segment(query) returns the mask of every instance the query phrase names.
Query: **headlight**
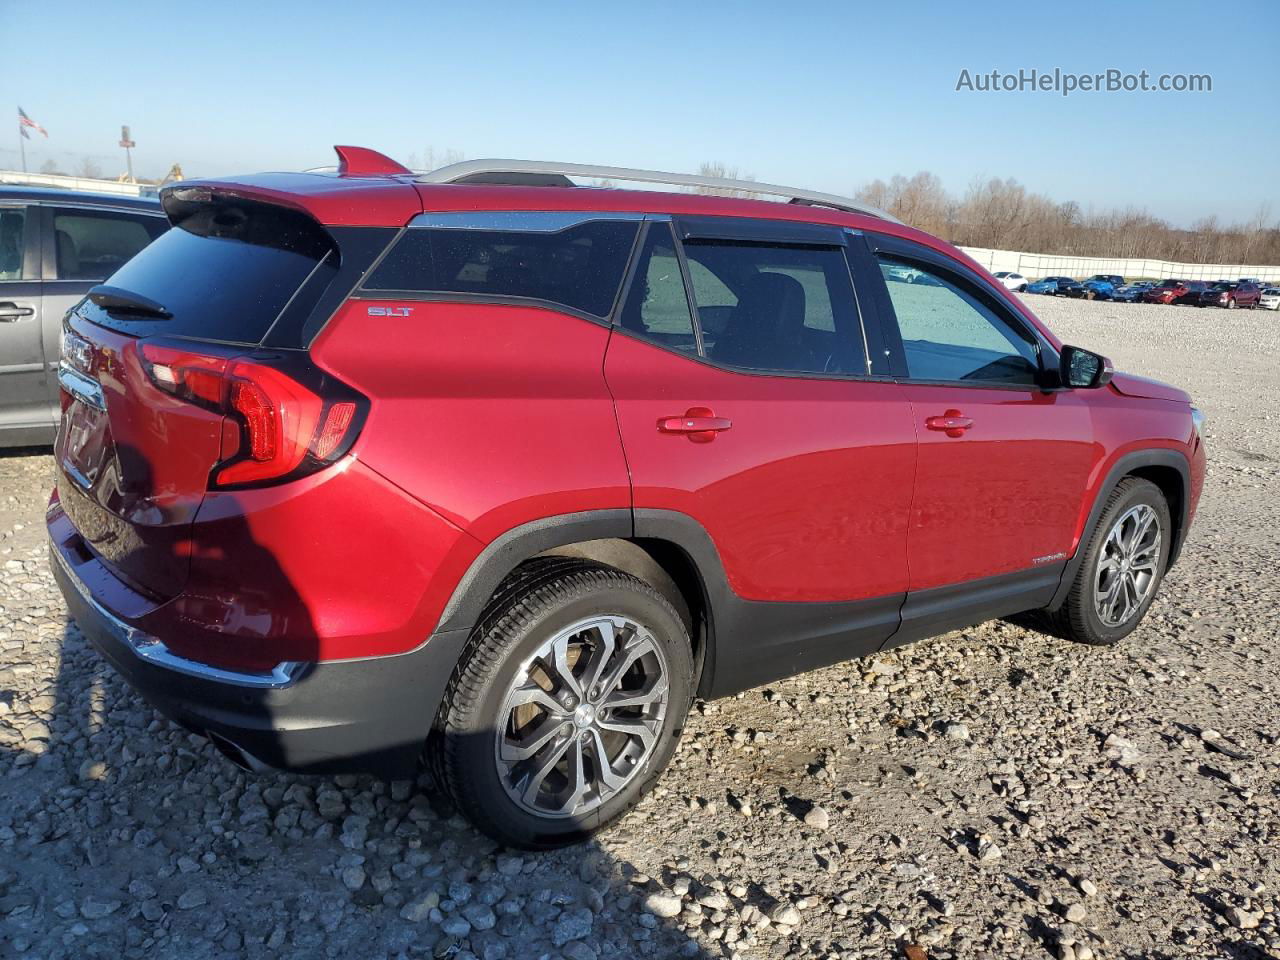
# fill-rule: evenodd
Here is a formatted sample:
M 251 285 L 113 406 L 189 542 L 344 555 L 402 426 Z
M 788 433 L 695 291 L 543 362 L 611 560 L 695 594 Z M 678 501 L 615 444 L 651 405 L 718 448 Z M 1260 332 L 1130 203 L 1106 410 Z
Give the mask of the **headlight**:
M 1199 435 L 1203 436 L 1203 424 L 1205 419 L 1202 411 L 1197 407 L 1193 405 L 1191 409 L 1194 431 Z

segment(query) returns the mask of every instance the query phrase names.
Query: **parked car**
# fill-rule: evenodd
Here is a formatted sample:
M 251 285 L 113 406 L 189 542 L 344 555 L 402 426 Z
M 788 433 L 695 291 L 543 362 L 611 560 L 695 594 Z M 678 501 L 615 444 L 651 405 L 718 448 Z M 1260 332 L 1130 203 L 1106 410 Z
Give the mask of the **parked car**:
M 1072 296 L 1083 296 L 1083 287 L 1079 282 L 1069 277 L 1056 276 L 1045 278 L 1027 286 L 1028 292 Z
M 1025 292 L 1037 294 L 1055 295 L 1057 292 L 1059 279 L 1067 279 L 1069 278 L 1049 277 L 1045 277 L 1040 280 L 1029 283 Z
M 1261 289 L 1252 283 L 1242 282 L 1221 282 L 1210 285 L 1200 293 L 1199 306 L 1219 306 L 1233 310 L 1239 307 L 1256 308 L 1261 297 Z
M 1262 288 L 1265 284 L 1260 278 L 1239 278 L 1238 283 L 1247 283 Z
M 1106 300 L 1113 299 L 1117 288 L 1114 284 L 1107 280 L 1089 279 L 1081 283 L 1084 297 L 1091 300 L 1099 299 Z
M 904 266 L 896 267 L 889 271 L 886 277 L 887 280 L 910 283 L 919 282 L 923 275 L 919 270 Z
M 637 170 L 473 160 L 418 176 L 374 151 L 343 147 L 336 174 L 278 174 L 182 183 L 161 192 L 172 227 L 67 314 L 54 494 L 46 514 L 53 572 L 74 618 L 108 662 L 159 709 L 245 766 L 413 776 L 424 756 L 459 810 L 501 843 L 541 849 L 578 841 L 623 815 L 651 788 L 672 756 L 693 697 L 713 698 L 995 617 L 1036 610 L 1050 629 L 1087 644 L 1115 644 L 1139 625 L 1188 535 L 1206 468 L 1199 415 L 1182 389 L 1114 371 L 1106 357 L 1060 341 L 1014 296 L 960 251 L 853 200 L 707 177 L 701 185 L 797 198 L 813 205 L 670 192 L 576 188 L 568 174 L 620 181 Z M 929 282 L 901 282 L 904 265 Z
M 1169 304 L 1186 295 L 1189 281 L 1174 279 L 1167 279 L 1161 281 L 1146 292 L 1142 298 L 1147 302 L 1154 303 Z
M 1097 282 L 1110 284 L 1112 287 L 1117 288 L 1124 285 L 1124 278 L 1119 275 L 1115 275 L 1097 274 L 1087 279 L 1084 283 Z
M 1173 297 L 1171 304 L 1180 305 L 1200 306 L 1203 294 L 1210 288 L 1210 283 L 1203 281 L 1186 281 L 1183 290 Z
M 62 315 L 94 285 L 110 275 L 169 226 L 157 200 L 119 197 L 56 189 L 0 186 L 0 447 L 51 443 L 59 414 L 59 391 L 56 376 Z
M 1151 281 L 1138 281 L 1121 286 L 1115 290 L 1111 299 L 1122 302 L 1140 302 L 1146 292 L 1152 289 L 1156 285 Z
M 1262 289 L 1259 304 L 1263 309 L 1274 310 L 1280 309 L 1280 288 L 1274 287 L 1266 287 Z
M 1017 272 L 1000 271 L 993 274 L 996 279 L 1000 280 L 1003 286 L 1007 289 L 1019 292 L 1026 291 L 1028 284 L 1027 278 Z

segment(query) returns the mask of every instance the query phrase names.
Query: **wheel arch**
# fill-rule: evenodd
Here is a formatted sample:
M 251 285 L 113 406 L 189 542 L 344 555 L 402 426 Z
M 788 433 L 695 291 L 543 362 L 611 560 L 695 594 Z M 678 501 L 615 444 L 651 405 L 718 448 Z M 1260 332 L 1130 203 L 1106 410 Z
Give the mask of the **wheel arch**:
M 478 555 L 458 583 L 441 616 L 437 631 L 471 630 L 503 582 L 525 562 L 541 556 L 567 556 L 590 560 L 618 569 L 650 584 L 671 603 L 687 627 L 693 646 L 697 693 L 703 696 L 715 671 L 714 611 L 728 589 L 721 562 L 708 533 L 689 516 L 671 511 L 610 509 L 546 517 L 515 527 L 495 539 Z
M 1120 457 L 1108 472 L 1095 497 L 1075 551 L 1065 567 L 1059 587 L 1047 609 L 1058 610 L 1066 599 L 1110 493 L 1123 478 L 1132 476 L 1152 482 L 1160 489 L 1169 505 L 1172 522 L 1174 527 L 1168 563 L 1169 568 L 1177 561 L 1187 529 L 1190 498 L 1191 470 L 1187 457 L 1179 451 L 1171 449 L 1151 449 L 1129 453 Z

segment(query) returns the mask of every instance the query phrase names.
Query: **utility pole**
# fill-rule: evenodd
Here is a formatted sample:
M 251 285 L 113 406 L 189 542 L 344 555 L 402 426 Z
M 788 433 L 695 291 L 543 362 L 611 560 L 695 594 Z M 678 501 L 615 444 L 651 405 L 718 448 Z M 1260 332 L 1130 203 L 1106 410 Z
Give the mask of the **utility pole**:
M 130 129 L 128 125 L 122 125 L 119 146 L 125 149 L 127 162 L 127 174 L 129 183 L 135 183 L 132 167 L 131 150 L 136 144 L 130 137 Z

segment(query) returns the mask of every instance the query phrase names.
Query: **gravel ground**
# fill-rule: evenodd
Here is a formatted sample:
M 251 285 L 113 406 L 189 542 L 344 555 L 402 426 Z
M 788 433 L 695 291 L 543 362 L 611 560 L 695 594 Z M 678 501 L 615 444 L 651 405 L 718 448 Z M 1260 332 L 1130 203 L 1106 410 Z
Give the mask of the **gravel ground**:
M 1235 960 L 1280 956 L 1280 662 L 1274 633 L 1280 605 L 1280 412 L 1280 318 L 1272 314 L 1028 298 L 1065 339 L 1109 353 L 1120 367 L 1187 386 L 1206 409 L 1211 471 L 1191 541 L 1143 626 L 1117 649 L 1095 651 L 998 622 L 697 707 L 681 749 L 658 791 L 598 843 L 544 856 L 500 851 L 449 811 L 427 783 L 245 774 L 149 709 L 101 665 L 66 615 L 44 559 L 42 518 L 52 461 L 44 450 L 0 455 L 0 957 L 400 957 L 519 958 L 676 957 L 1220 957 Z

